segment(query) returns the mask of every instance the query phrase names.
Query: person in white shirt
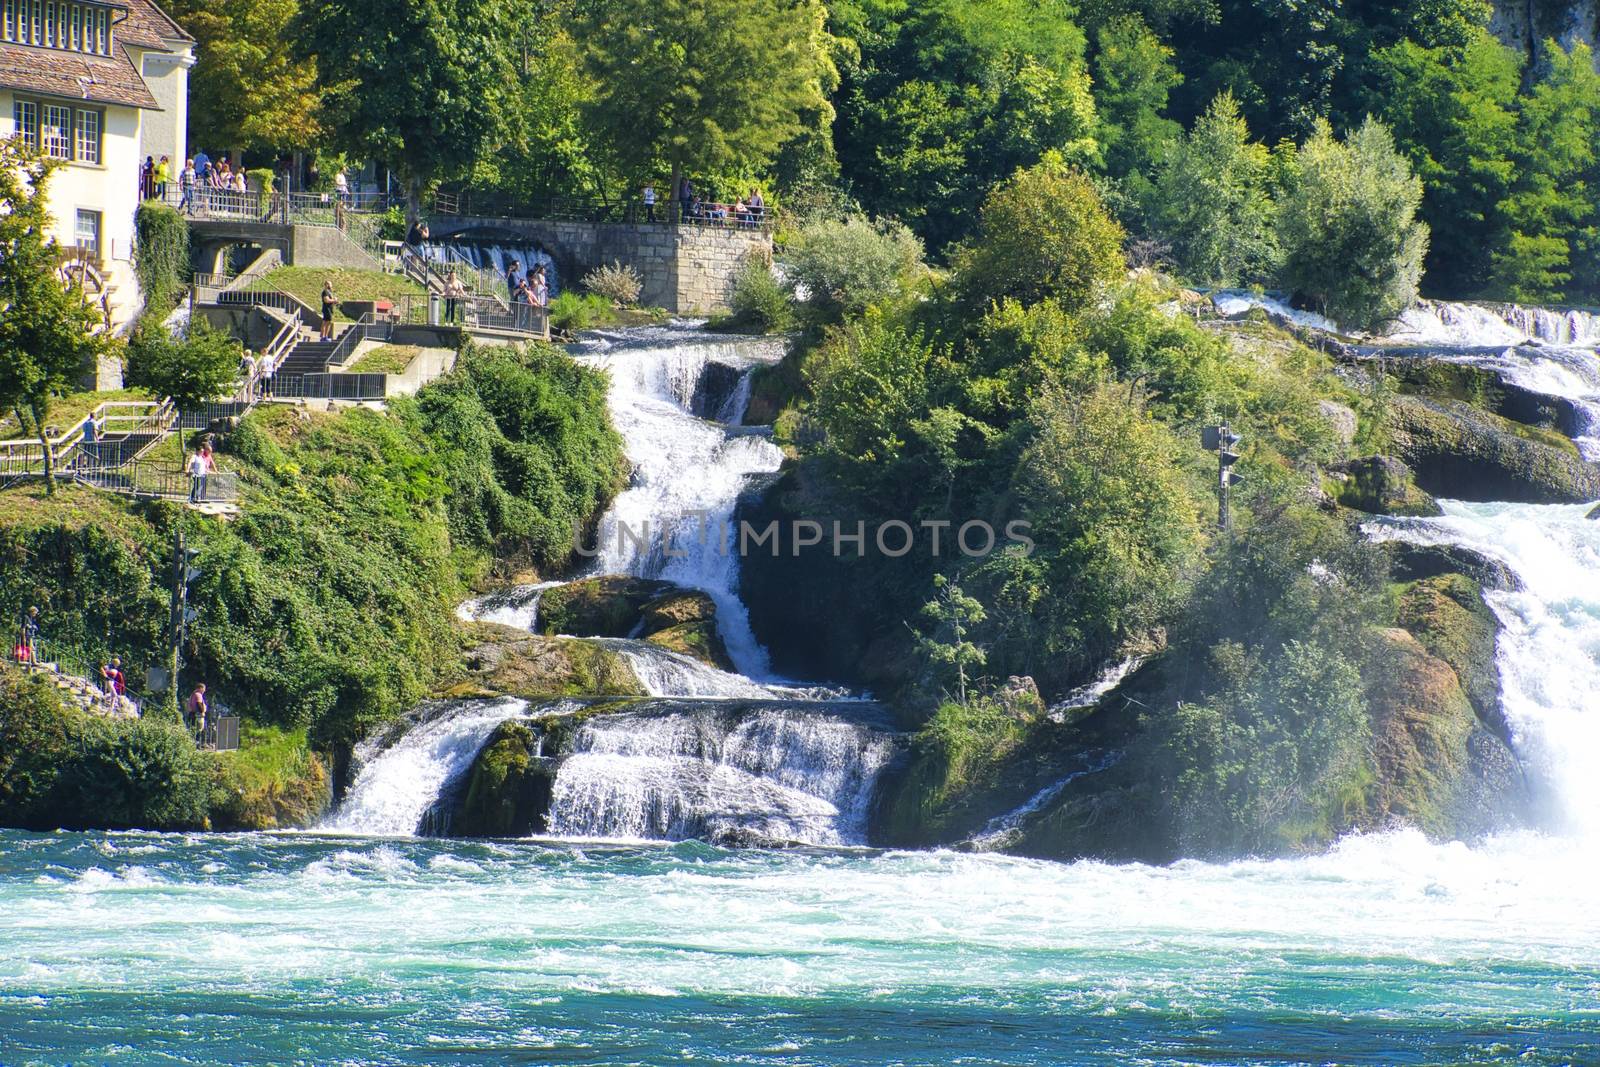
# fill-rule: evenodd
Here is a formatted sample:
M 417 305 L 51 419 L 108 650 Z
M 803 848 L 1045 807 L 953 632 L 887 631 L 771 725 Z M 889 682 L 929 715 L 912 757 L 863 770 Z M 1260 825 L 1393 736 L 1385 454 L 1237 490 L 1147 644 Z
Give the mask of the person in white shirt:
M 192 453 L 186 465 L 186 469 L 191 478 L 190 503 L 199 503 L 205 498 L 207 477 L 209 465 L 205 456 L 198 451 Z

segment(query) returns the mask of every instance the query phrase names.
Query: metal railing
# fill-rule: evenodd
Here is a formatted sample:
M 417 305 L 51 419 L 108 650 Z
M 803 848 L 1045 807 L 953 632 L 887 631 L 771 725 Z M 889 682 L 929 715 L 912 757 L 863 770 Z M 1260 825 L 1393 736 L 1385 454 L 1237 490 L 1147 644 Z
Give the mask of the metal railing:
M 74 481 L 105 491 L 146 499 L 185 500 L 208 503 L 233 503 L 239 496 L 238 478 L 234 472 L 210 472 L 202 481 L 191 476 L 185 470 L 163 464 L 136 461 L 116 466 L 76 466 L 71 473 Z
M 302 375 L 276 375 L 264 381 L 263 400 L 314 400 L 375 401 L 386 399 L 388 374 L 359 372 L 337 372 L 329 371 Z
M 47 449 L 51 466 L 61 475 L 82 456 L 116 455 L 124 462 L 137 458 L 156 444 L 170 428 L 175 417 L 171 400 L 154 401 L 105 401 L 67 431 L 41 441 L 37 438 L 0 439 L 0 478 L 8 480 L 24 477 L 41 477 L 45 474 Z M 102 428 L 93 441 L 85 442 L 84 424 L 92 417 Z
M 659 195 L 652 212 L 641 196 L 615 200 L 602 198 L 547 197 L 520 199 L 495 191 L 460 189 L 437 191 L 432 202 L 433 213 L 439 215 L 531 220 L 579 221 L 583 222 L 710 226 L 768 233 L 778 221 L 778 212 L 769 205 L 741 214 L 735 210 L 737 205 L 705 201 L 699 214 L 692 214 L 682 201 Z

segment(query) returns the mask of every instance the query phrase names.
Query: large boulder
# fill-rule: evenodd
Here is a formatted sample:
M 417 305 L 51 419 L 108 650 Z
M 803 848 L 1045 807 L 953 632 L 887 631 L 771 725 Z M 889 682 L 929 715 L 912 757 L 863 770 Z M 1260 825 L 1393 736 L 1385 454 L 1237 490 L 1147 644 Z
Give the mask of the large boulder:
M 716 605 L 708 595 L 698 590 L 675 589 L 647 603 L 641 612 L 639 634 L 645 641 L 732 672 L 734 666 L 718 631 Z
M 645 604 L 677 588 L 670 582 L 621 576 L 606 576 L 578 580 L 546 590 L 541 597 L 535 626 L 541 634 L 586 637 L 628 637 L 634 632 Z
M 511 695 L 527 697 L 606 694 L 643 695 L 645 691 L 623 655 L 598 643 L 577 639 L 549 638 L 498 624 L 481 622 L 464 624 L 467 639 L 463 662 L 463 676 L 442 695 L 453 697 L 481 695 Z
M 1390 404 L 1389 431 L 1394 453 L 1413 469 L 1418 485 L 1433 495 L 1478 501 L 1507 501 L 1533 503 L 1577 503 L 1600 499 L 1600 469 L 1582 460 L 1571 441 L 1556 433 L 1514 423 L 1460 401 L 1398 395 Z
M 1440 836 L 1452 837 L 1482 833 L 1520 821 L 1525 809 L 1520 777 L 1514 759 L 1501 741 L 1481 725 L 1455 671 L 1443 660 L 1434 656 L 1407 630 L 1393 628 L 1382 633 L 1375 668 L 1369 673 L 1367 697 L 1372 716 L 1374 777 L 1366 796 L 1365 824 L 1376 827 L 1401 822 Z
M 1409 516 L 1437 516 L 1441 511 L 1433 498 L 1419 489 L 1409 466 L 1393 457 L 1375 455 L 1353 460 L 1334 467 L 1330 472 L 1337 484 L 1336 500 L 1343 506 L 1374 514 Z
M 550 806 L 554 781 L 554 760 L 538 755 L 539 745 L 535 731 L 525 722 L 510 720 L 498 726 L 469 769 L 459 803 L 449 820 L 452 834 L 464 836 L 521 837 L 546 830 L 545 819 Z

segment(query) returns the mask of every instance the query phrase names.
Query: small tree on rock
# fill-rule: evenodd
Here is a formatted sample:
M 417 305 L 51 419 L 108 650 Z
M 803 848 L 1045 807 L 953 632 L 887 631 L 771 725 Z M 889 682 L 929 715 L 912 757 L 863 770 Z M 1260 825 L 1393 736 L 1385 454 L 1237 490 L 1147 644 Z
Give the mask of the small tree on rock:
M 1397 150 L 1386 126 L 1369 117 L 1360 128 L 1339 141 L 1326 122 L 1319 122 L 1311 138 L 1301 147 L 1280 216 L 1280 235 L 1285 251 L 1283 282 L 1337 320 L 1363 329 L 1390 320 L 1415 299 L 1428 242 L 1428 227 L 1416 218 L 1422 197 L 1422 184 Z
M 986 619 L 986 613 L 981 603 L 963 592 L 960 586 L 942 574 L 934 577 L 935 597 L 922 607 L 922 617 L 934 624 L 933 635 L 918 637 L 919 648 L 936 671 L 947 675 L 953 673 L 956 682 L 958 703 L 964 708 L 968 705 L 969 673 L 985 664 L 987 656 L 983 648 L 970 640 L 971 628 Z

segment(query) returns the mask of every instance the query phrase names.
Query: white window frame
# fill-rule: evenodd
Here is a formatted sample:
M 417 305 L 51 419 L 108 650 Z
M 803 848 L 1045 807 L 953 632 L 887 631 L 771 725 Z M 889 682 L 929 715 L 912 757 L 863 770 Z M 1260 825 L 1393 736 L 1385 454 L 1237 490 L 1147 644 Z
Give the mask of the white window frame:
M 100 256 L 103 227 L 103 213 L 98 210 L 78 208 L 75 215 L 74 238 L 75 247 L 88 250 L 97 260 Z M 84 238 L 86 220 L 92 222 L 92 243 L 85 243 Z
M 0 40 L 7 42 L 15 42 L 17 38 L 16 26 L 18 17 L 18 8 L 21 0 L 3 0 L 3 6 L 0 6 Z
M 34 100 L 16 99 L 13 102 L 13 111 L 14 133 L 22 137 L 25 144 L 37 152 L 39 145 L 39 114 L 38 105 Z
M 97 109 L 87 108 L 75 108 L 74 113 L 74 158 L 80 163 L 98 165 L 102 163 L 103 136 L 103 113 Z
M 40 106 L 40 151 L 45 157 L 66 161 L 73 161 L 73 108 L 68 105 L 45 102 Z

